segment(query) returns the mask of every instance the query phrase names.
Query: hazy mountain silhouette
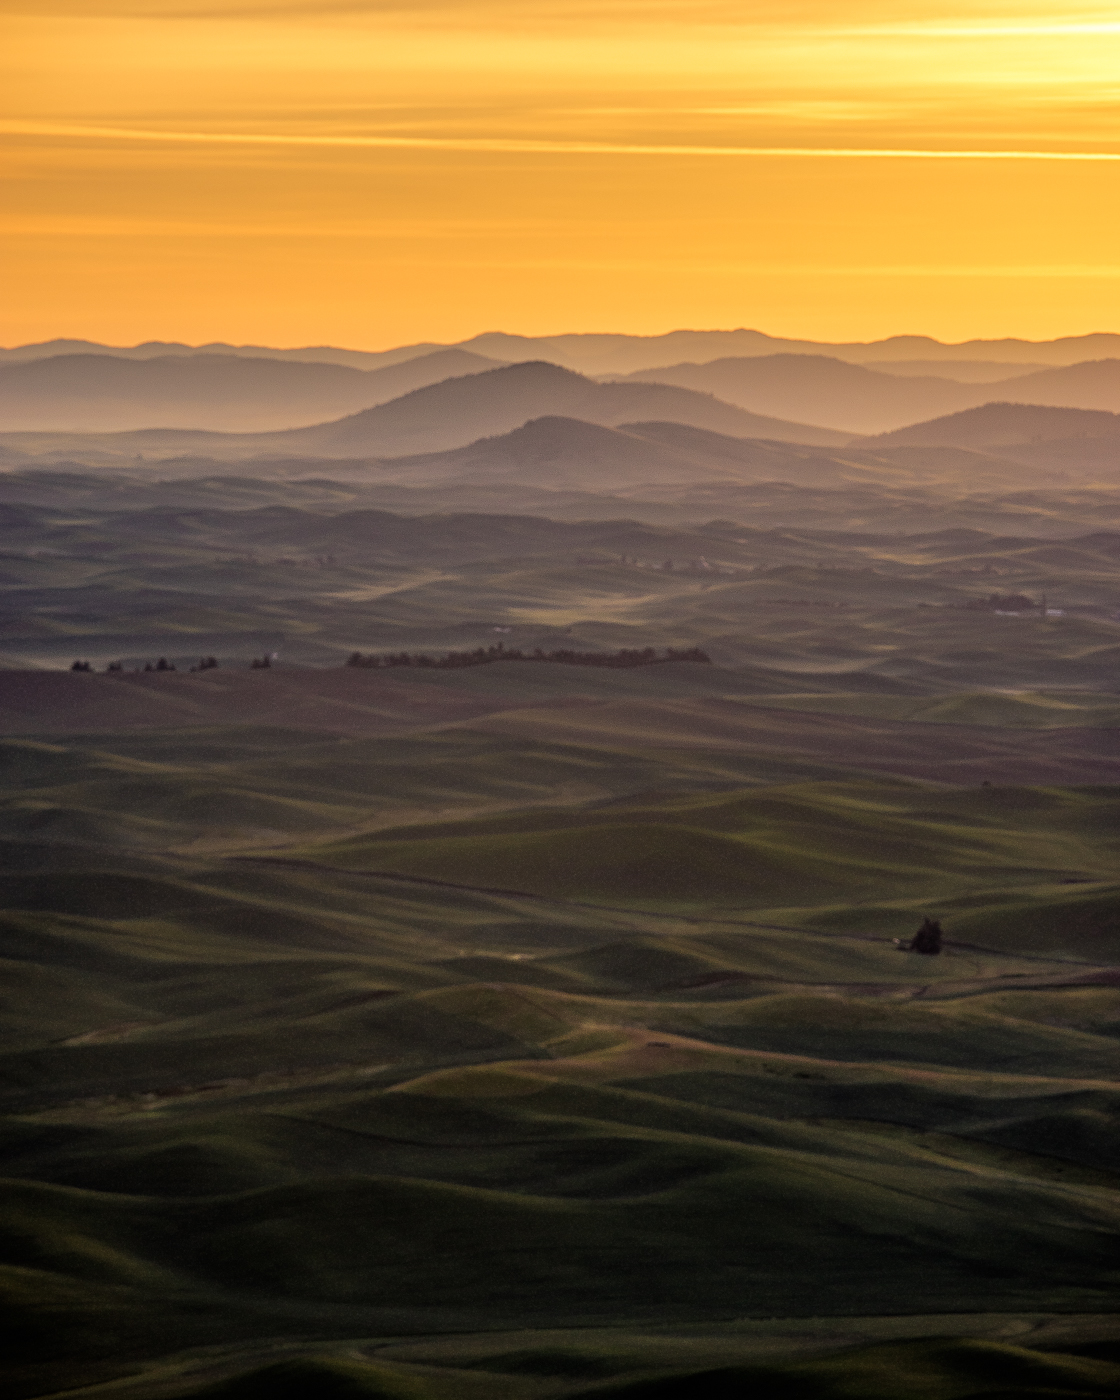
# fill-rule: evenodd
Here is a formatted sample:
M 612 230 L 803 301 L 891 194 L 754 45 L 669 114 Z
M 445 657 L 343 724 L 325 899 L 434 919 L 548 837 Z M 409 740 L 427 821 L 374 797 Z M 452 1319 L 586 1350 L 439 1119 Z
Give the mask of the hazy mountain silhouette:
M 1120 415 L 1104 411 L 1004 402 L 992 402 L 970 410 L 911 425 L 868 440 L 865 444 L 868 448 L 890 445 L 948 445 L 976 449 L 1073 438 L 1088 439 L 1120 439 Z
M 687 359 L 703 363 L 719 358 L 771 356 L 778 353 L 827 355 L 855 363 L 917 359 L 941 361 L 991 359 L 1012 363 L 1066 365 L 1092 358 L 1120 355 L 1120 334 L 1102 333 L 1037 342 L 1014 339 L 968 341 L 953 345 L 920 335 L 901 335 L 874 342 L 829 343 L 773 337 L 753 329 L 703 331 L 683 330 L 647 337 L 607 334 L 577 334 L 530 338 L 490 331 L 459 343 L 464 348 L 510 361 L 538 356 L 590 374 L 625 374 Z
M 986 386 L 988 400 L 998 390 L 1000 399 L 1009 398 L 1017 402 L 1104 411 L 1112 413 L 1120 412 L 1120 357 L 1078 363 L 1070 366 L 1049 369 Z
M 506 361 L 548 360 L 587 374 L 622 374 L 688 360 L 703 363 L 720 358 L 769 356 L 782 353 L 826 355 L 853 363 L 945 362 L 947 375 L 953 362 L 998 361 L 1009 366 L 1070 365 L 1084 360 L 1120 356 L 1120 334 L 1100 333 L 1035 342 L 1016 339 L 976 340 L 947 345 L 924 335 L 900 335 L 877 341 L 833 343 L 775 337 L 756 330 L 739 328 L 732 330 L 678 330 L 654 337 L 617 334 L 565 334 L 535 338 L 490 331 L 458 343 L 458 348 Z M 219 354 L 331 363 L 367 370 L 404 362 L 450 346 L 427 342 L 376 351 L 362 351 L 325 346 L 284 349 L 216 343 L 197 347 L 165 342 L 149 342 L 133 347 L 109 347 L 87 341 L 61 339 L 0 350 L 0 362 L 12 362 L 78 352 L 141 359 L 170 355 Z
M 268 432 L 315 426 L 387 403 L 430 385 L 500 367 L 498 361 L 453 347 L 368 372 L 341 365 L 208 353 L 131 359 L 91 354 L 64 355 L 0 366 L 0 426 L 10 431 L 121 431 L 157 427 L 233 432 Z M 613 423 L 630 418 L 670 418 L 732 434 L 789 438 L 788 423 L 809 424 L 843 433 L 880 433 L 998 400 L 1108 410 L 1120 409 L 1120 360 L 1092 361 L 989 382 L 963 383 L 941 376 L 896 375 L 822 355 L 784 355 L 737 357 L 639 371 L 613 383 L 647 395 L 655 384 L 706 395 L 781 423 L 749 424 L 697 414 L 697 405 L 630 411 L 603 410 L 609 400 L 583 381 L 574 396 L 572 382 L 554 379 L 551 401 L 531 403 L 530 414 L 555 414 Z M 488 418 L 468 438 L 492 431 Z M 498 431 L 514 425 L 501 419 Z
M 457 375 L 478 373 L 499 363 L 467 351 L 447 348 L 392 366 L 367 371 L 340 365 L 210 353 L 133 359 L 93 354 L 63 355 L 0 366 L 0 423 L 9 430 L 122 431 L 156 426 L 224 431 L 269 431 L 314 424 L 391 400 L 409 391 Z
M 736 438 L 761 438 L 823 446 L 843 446 L 853 435 L 756 415 L 712 397 L 679 387 L 639 383 L 601 384 L 554 365 L 530 362 L 441 381 L 364 411 L 311 427 L 264 433 L 228 433 L 161 428 L 117 433 L 12 432 L 0 435 L 0 459 L 19 462 L 36 457 L 108 464 L 155 454 L 160 457 L 194 455 L 216 461 L 252 458 L 391 458 L 443 451 L 507 432 L 539 417 L 568 417 L 606 425 L 639 420 L 663 420 L 705 428 Z
M 178 342 L 149 341 L 130 347 L 110 346 L 88 340 L 60 338 L 12 348 L 0 348 L 0 363 L 17 363 L 75 353 L 106 355 L 117 358 L 139 360 L 173 356 L 216 355 L 287 360 L 308 363 L 336 364 L 366 370 L 402 363 L 434 352 L 456 347 L 433 342 L 419 343 L 378 352 L 361 351 L 329 346 L 282 348 L 252 345 L 237 346 L 221 342 L 193 346 Z
M 931 376 L 963 383 L 991 383 L 1049 368 L 1045 363 L 1017 363 L 999 360 L 965 360 L 910 359 L 906 360 L 875 360 L 872 367 L 878 372 L 903 377 Z
M 851 435 L 762 417 L 690 389 L 658 384 L 598 384 L 558 365 L 532 362 L 442 381 L 336 421 L 282 433 L 241 435 L 241 447 L 248 451 L 302 452 L 325 456 L 401 456 L 440 451 L 512 430 L 537 417 L 559 416 L 610 425 L 641 419 L 666 419 L 739 437 L 762 437 L 840 446 Z
M 819 355 L 781 355 L 722 359 L 705 364 L 689 363 L 635 372 L 625 382 L 662 382 L 707 392 L 752 411 L 864 433 L 880 433 L 998 400 L 1108 410 L 1120 409 L 1120 360 L 1093 361 L 987 382 L 969 384 L 938 376 L 901 376 Z
M 984 401 L 986 386 L 967 386 L 948 379 L 929 377 L 900 377 L 821 355 L 782 354 L 773 356 L 725 358 L 705 364 L 688 363 L 636 372 L 624 382 L 663 382 L 714 394 L 747 410 L 783 417 L 792 413 L 811 423 L 858 432 L 876 433 L 900 427 L 935 413 L 952 412 Z
M 972 410 L 912 426 L 865 441 L 869 451 L 919 447 L 943 449 L 947 445 L 998 454 L 999 458 L 1050 473 L 1050 480 L 1116 482 L 1120 477 L 1120 415 L 1102 411 L 1015 403 L 991 403 Z
M 628 423 L 613 428 L 566 417 L 551 416 L 535 419 L 506 434 L 482 439 L 451 451 L 413 456 L 379 463 L 385 475 L 391 474 L 398 483 L 423 484 L 444 481 L 460 484 L 502 484 L 585 491 L 620 491 L 647 484 L 683 486 L 701 480 L 743 483 L 769 480 L 838 479 L 845 473 L 839 463 L 810 446 L 737 438 L 677 423 Z
M 417 390 L 393 401 L 333 423 L 271 436 L 270 449 L 331 455 L 371 454 L 393 456 L 442 450 L 515 429 L 534 417 L 561 416 L 609 426 L 628 421 L 664 419 L 741 437 L 755 437 L 829 445 L 843 445 L 851 435 L 760 416 L 693 390 L 658 384 L 599 384 L 563 368 L 543 362 L 528 362 L 446 381 Z

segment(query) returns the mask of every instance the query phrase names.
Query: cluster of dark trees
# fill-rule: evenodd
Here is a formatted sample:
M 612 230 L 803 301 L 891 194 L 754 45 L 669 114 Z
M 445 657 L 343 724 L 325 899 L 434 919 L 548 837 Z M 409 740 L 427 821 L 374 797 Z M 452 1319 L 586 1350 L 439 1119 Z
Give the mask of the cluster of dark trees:
M 250 669 L 267 669 L 271 668 L 271 661 L 269 655 L 267 654 L 259 658 L 254 657 L 251 661 L 250 665 Z
M 345 663 L 350 667 L 369 668 L 410 666 L 449 669 L 483 665 L 504 661 L 546 662 L 573 665 L 627 668 L 677 661 L 711 663 L 711 657 L 697 647 L 679 651 L 669 647 L 662 656 L 651 646 L 641 650 L 623 649 L 616 652 L 582 652 L 570 649 L 562 649 L 546 652 L 538 648 L 529 653 L 517 648 L 508 648 L 500 644 L 467 652 L 452 652 L 439 657 L 404 652 L 383 656 L 354 652 Z
M 177 670 L 176 665 L 161 656 L 154 664 L 148 660 L 142 668 L 135 666 L 134 671 L 155 672 L 173 672 Z M 200 658 L 197 665 L 190 667 L 191 672 L 195 672 L 218 668 L 218 661 L 214 656 Z M 70 669 L 77 672 L 89 672 L 93 669 L 89 662 L 76 660 Z M 106 672 L 112 674 L 123 673 L 125 669 L 123 662 L 115 661 L 107 665 Z

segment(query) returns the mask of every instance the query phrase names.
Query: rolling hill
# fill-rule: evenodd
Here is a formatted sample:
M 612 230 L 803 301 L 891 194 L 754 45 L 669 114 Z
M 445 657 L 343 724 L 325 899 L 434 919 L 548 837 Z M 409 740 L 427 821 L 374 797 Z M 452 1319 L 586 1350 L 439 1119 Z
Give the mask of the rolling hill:
M 1120 358 L 1109 358 L 1042 370 L 1031 374 L 987 385 L 987 397 L 1027 404 L 1069 407 L 1115 413 L 1120 411 Z
M 1100 1400 L 1116 1390 L 1116 1256 L 1117 798 L 1065 732 L 1013 734 L 992 726 L 840 722 L 700 695 L 682 703 L 665 673 L 623 676 L 627 694 L 556 666 L 535 705 L 509 705 L 516 677 L 458 675 L 327 670 L 145 675 L 0 675 L 0 692 L 26 706 L 27 733 L 0 741 L 0 915 L 8 993 L 0 1007 L 6 1393 L 19 1400 L 92 1391 L 106 1400 L 734 1400 L 740 1397 Z M 914 958 L 893 946 L 930 911 L 946 924 L 942 955 Z M 1032 757 L 1037 787 L 1016 785 L 1007 764 Z
M 5 477 L 0 640 L 0 1250 L 6 1400 L 836 1400 L 1103 1400 L 1118 1388 L 1120 889 L 1117 880 L 1120 515 L 1116 491 L 1086 491 L 1070 506 L 1021 488 L 1040 474 L 983 449 L 902 444 L 826 449 L 730 436 L 683 423 L 544 417 L 447 452 L 376 462 L 291 458 L 285 480 L 268 460 L 184 481 L 185 467 L 31 470 Z M 1016 482 L 1015 503 L 1066 520 L 1063 538 L 976 520 L 997 507 L 976 485 L 994 462 Z M 585 514 L 455 513 L 469 481 L 482 499 L 537 491 Z M 712 658 L 619 668 L 582 664 L 582 651 L 698 646 Z M 574 488 L 629 482 L 666 506 L 664 524 L 639 524 L 625 500 Z M 938 957 L 901 950 L 927 915 L 945 930 Z M 486 664 L 449 668 L 424 659 L 481 648 Z M 895 503 L 912 525 L 870 528 Z M 387 490 L 413 501 L 410 515 L 383 509 Z M 345 665 L 355 650 L 395 664 Z
M 464 485 L 498 483 L 513 486 L 535 486 L 551 490 L 626 491 L 649 483 L 679 487 L 699 481 L 838 480 L 854 473 L 830 456 L 801 444 L 736 437 L 685 424 L 668 422 L 624 423 L 612 428 L 569 417 L 549 416 L 534 419 L 506 434 L 486 438 L 450 451 L 382 461 L 380 471 L 402 483 L 421 484 L 444 480 Z
M 1029 404 L 1018 402 L 989 402 L 976 408 L 908 426 L 879 436 L 867 443 L 868 447 L 893 446 L 944 445 L 974 449 L 998 448 L 1005 453 L 1008 448 L 1074 440 L 1086 446 L 1096 442 L 1120 447 L 1120 414 L 1103 411 Z

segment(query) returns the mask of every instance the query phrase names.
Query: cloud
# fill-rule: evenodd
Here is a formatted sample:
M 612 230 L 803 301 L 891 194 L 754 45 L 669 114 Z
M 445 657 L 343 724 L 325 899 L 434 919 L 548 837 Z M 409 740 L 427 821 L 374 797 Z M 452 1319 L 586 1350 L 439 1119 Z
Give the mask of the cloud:
M 781 147 L 687 144 L 621 143 L 575 140 L 346 134 L 307 134 L 160 130 L 0 119 L 0 132 L 11 136 L 73 138 L 92 141 L 259 146 L 394 149 L 524 154 L 663 156 L 683 157 L 931 160 L 1065 161 L 1120 162 L 1120 152 L 998 149 L 962 149 L 862 147 Z

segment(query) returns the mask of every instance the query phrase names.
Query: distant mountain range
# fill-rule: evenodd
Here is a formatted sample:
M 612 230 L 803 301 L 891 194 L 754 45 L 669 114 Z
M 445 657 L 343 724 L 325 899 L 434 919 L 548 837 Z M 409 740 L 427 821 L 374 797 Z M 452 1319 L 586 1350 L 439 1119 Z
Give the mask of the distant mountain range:
M 590 375 L 625 374 L 684 361 L 703 363 L 722 358 L 771 356 L 777 354 L 823 354 L 852 363 L 872 363 L 895 369 L 917 361 L 930 365 L 944 364 L 949 375 L 954 361 L 972 365 L 968 378 L 975 376 L 975 364 L 1031 368 L 1074 364 L 1086 360 L 1120 357 L 1120 334 L 1100 333 L 1035 342 L 1018 339 L 975 340 L 948 345 L 926 336 L 900 335 L 877 341 L 832 343 L 774 337 L 759 331 L 743 328 L 732 330 L 678 330 L 655 336 L 612 334 L 565 334 L 537 338 L 490 331 L 450 346 L 427 342 L 374 352 L 319 346 L 285 349 L 216 343 L 195 347 L 173 342 L 149 342 L 133 347 L 112 347 L 84 340 L 60 339 L 0 350 L 0 364 L 74 354 L 103 354 L 119 358 L 146 359 L 178 355 L 215 354 L 333 364 L 367 370 L 401 363 L 452 347 L 494 359 L 511 362 L 544 359 Z
M 10 431 L 126 431 L 138 428 L 181 428 L 214 431 L 268 431 L 315 424 L 389 401 L 411 391 L 454 376 L 472 374 L 499 366 L 500 362 L 460 349 L 446 349 L 370 371 L 338 364 L 212 353 L 124 358 L 99 354 L 70 354 L 0 365 L 0 425 Z
M 389 456 L 436 451 L 506 432 L 541 416 L 563 416 L 609 426 L 632 421 L 667 420 L 742 438 L 764 438 L 832 446 L 846 444 L 852 434 L 807 426 L 753 413 L 691 389 L 654 383 L 597 383 L 576 373 L 546 362 L 527 362 L 445 381 L 416 390 L 388 403 L 334 422 L 269 437 L 268 449 L 348 456 L 366 452 Z
M 356 478 L 420 487 L 445 484 L 459 488 L 534 487 L 554 491 L 613 492 L 624 494 L 652 487 L 742 486 L 781 482 L 801 487 L 953 486 L 968 491 L 1037 488 L 1051 480 L 1120 481 L 1120 417 L 1077 410 L 1022 409 L 1001 405 L 974 410 L 879 438 L 856 439 L 841 448 L 735 437 L 675 422 L 639 421 L 608 427 L 563 417 L 538 418 L 504 435 L 482 439 L 453 450 L 379 461 L 375 479 L 364 465 L 353 464 Z M 1033 438 L 1033 429 L 1055 436 Z
M 671 384 L 713 394 L 746 410 L 862 433 L 879 433 L 996 401 L 1111 411 L 1120 410 L 1120 358 L 1046 369 L 993 382 L 965 384 L 943 377 L 894 375 L 824 356 L 782 354 L 777 356 L 726 358 L 703 364 L 688 363 L 635 372 L 623 381 Z
M 399 363 L 365 370 L 346 365 L 213 352 L 129 358 L 97 354 L 69 354 L 0 365 L 0 431 L 121 432 L 145 427 L 227 432 L 274 432 L 313 427 L 381 405 L 428 386 L 502 367 L 506 362 L 454 347 L 433 351 Z M 670 397 L 668 410 L 631 413 L 629 407 L 618 416 L 601 408 L 612 399 L 580 379 L 579 402 L 572 395 L 573 372 L 557 365 L 550 402 L 535 402 L 523 418 L 560 413 L 602 423 L 654 417 L 692 423 L 736 435 L 790 438 L 789 424 L 799 424 L 798 440 L 835 444 L 843 434 L 877 434 L 995 401 L 1029 403 L 1109 411 L 1120 410 L 1120 357 L 1017 373 L 994 379 L 986 373 L 968 383 L 943 375 L 887 372 L 827 355 L 785 354 L 727 357 L 705 363 L 687 362 L 603 377 L 615 393 L 652 393 L 659 384 Z M 682 391 L 712 396 L 728 406 L 775 421 L 769 426 L 707 415 L 698 419 L 696 402 L 671 398 Z M 484 408 L 478 432 L 504 431 L 517 424 L 505 418 L 492 430 Z M 393 442 L 391 450 L 432 450 L 431 439 L 420 444 Z M 833 438 L 806 437 L 804 425 L 833 430 Z M 464 405 L 456 399 L 454 430 L 457 434 Z M 986 367 L 967 362 L 973 377 Z M 548 362 L 515 360 L 521 366 Z M 463 391 L 476 396 L 481 384 Z
M 788 490 L 951 488 L 968 492 L 1034 489 L 1055 483 L 1115 481 L 1117 474 L 1117 420 L 1106 414 L 998 406 L 956 415 L 911 430 L 834 447 L 745 438 L 671 421 L 638 421 L 609 426 L 558 415 L 538 417 L 506 432 L 440 451 L 394 456 L 245 452 L 246 441 L 257 447 L 290 435 L 232 435 L 163 432 L 99 435 L 7 435 L 0 443 L 11 467 L 89 464 L 158 471 L 161 477 L 206 477 L 226 482 L 234 461 L 259 480 L 286 478 L 307 485 L 347 481 L 406 509 L 424 496 L 424 508 L 524 510 L 547 515 L 555 509 L 600 511 L 608 494 L 617 497 L 616 513 L 626 514 L 625 497 L 704 506 L 710 519 L 729 509 L 744 488 L 786 482 Z M 1066 435 L 1056 442 L 1027 441 L 1033 429 Z M 11 452 L 18 445 L 37 448 L 38 455 Z M 1103 433 L 1100 438 L 1070 437 L 1079 431 Z
M 717 358 L 770 356 L 776 354 L 823 354 L 853 363 L 920 359 L 946 362 L 983 360 L 1028 365 L 1066 365 L 1093 358 L 1120 357 L 1120 334 L 1100 333 L 1039 343 L 1013 339 L 967 341 L 952 346 L 924 336 L 895 336 L 881 341 L 832 343 L 774 337 L 755 330 L 739 329 L 726 331 L 674 331 L 664 335 L 647 337 L 603 334 L 579 334 L 529 338 L 497 332 L 484 333 L 461 343 L 459 347 L 513 362 L 533 355 L 591 374 L 624 374 L 686 359 L 703 363 Z
M 278 432 L 226 434 L 161 428 L 109 434 L 15 433 L 0 435 L 0 443 L 9 453 L 90 456 L 103 460 L 194 453 L 216 460 L 235 460 L 265 456 L 329 458 L 390 458 L 436 452 L 467 445 L 478 439 L 505 433 L 539 417 L 565 417 L 608 426 L 624 422 L 663 420 L 703 428 L 735 438 L 762 438 L 824 446 L 844 446 L 853 435 L 756 415 L 702 393 L 680 387 L 640 383 L 601 384 L 551 364 L 530 362 L 443 380 L 361 412 L 315 426 Z
M 453 347 L 437 343 L 421 343 L 380 352 L 371 352 L 327 346 L 285 348 L 251 345 L 234 346 L 220 341 L 194 346 L 179 342 L 149 341 L 131 347 L 111 346 L 83 339 L 59 338 L 12 348 L 0 348 L 0 363 L 19 363 L 63 355 L 94 354 L 136 360 L 180 356 L 210 355 L 273 359 L 309 363 L 335 364 L 365 370 L 390 366 Z
M 220 473 L 222 463 L 243 462 L 263 478 L 322 476 L 410 489 L 448 484 L 488 493 L 518 489 L 597 493 L 652 487 L 670 491 L 705 483 L 785 482 L 801 486 L 954 482 L 970 490 L 1110 483 L 1120 480 L 1120 416 L 1106 411 L 996 402 L 929 419 L 874 437 L 862 437 L 765 417 L 688 388 L 631 380 L 602 384 L 551 364 L 522 363 L 440 381 L 342 419 L 283 432 L 230 433 L 161 429 L 116 433 L 0 433 L 0 462 L 12 469 L 63 464 L 169 471 L 192 476 Z M 824 361 L 830 375 L 838 362 Z

